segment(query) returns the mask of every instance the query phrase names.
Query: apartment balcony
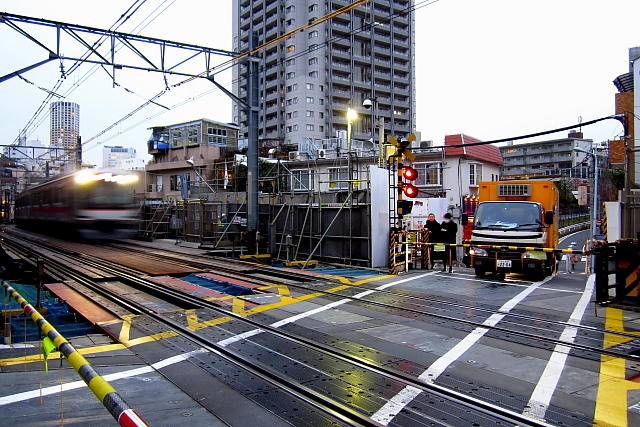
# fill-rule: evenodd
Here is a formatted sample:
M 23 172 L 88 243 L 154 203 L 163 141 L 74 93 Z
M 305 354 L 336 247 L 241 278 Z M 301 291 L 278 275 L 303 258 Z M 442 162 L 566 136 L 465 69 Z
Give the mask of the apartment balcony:
M 409 28 L 408 26 L 402 27 L 394 25 L 393 27 L 393 31 L 395 35 L 396 34 L 408 37 L 409 35 Z
M 351 56 L 349 50 L 337 49 L 334 48 L 330 50 L 332 57 L 345 60 L 350 60 Z
M 396 50 L 394 49 L 393 53 L 394 57 L 406 58 L 408 61 L 409 57 L 409 54 L 410 50 L 408 49 L 404 50 L 406 51 Z
M 334 61 L 332 64 L 333 69 L 336 70 L 343 70 L 349 72 L 352 70 L 351 64 L 349 63 L 340 62 Z
M 277 17 L 276 20 L 276 25 L 272 26 L 273 27 L 268 28 L 265 34 L 265 38 L 267 41 L 271 40 L 275 38 L 279 35 L 277 21 Z

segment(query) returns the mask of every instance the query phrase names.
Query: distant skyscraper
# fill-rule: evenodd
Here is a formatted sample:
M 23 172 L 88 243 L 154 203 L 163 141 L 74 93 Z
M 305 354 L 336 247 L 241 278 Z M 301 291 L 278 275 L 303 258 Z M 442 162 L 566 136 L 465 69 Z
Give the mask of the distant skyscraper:
M 332 137 L 347 129 L 346 109 L 351 107 L 359 111 L 360 116 L 353 124 L 353 138 L 368 139 L 372 137 L 371 110 L 362 109 L 362 102 L 368 98 L 377 100 L 377 111 L 385 119 L 385 135 L 405 136 L 415 129 L 414 42 L 414 0 L 372 0 L 367 3 L 259 51 L 259 96 L 260 102 L 258 136 L 261 141 L 275 141 L 287 144 L 297 144 L 304 141 Z M 294 29 L 307 24 L 346 5 L 346 1 L 329 1 L 307 0 L 295 1 L 253 0 L 233 0 L 233 51 L 247 51 L 251 32 L 259 34 L 258 45 L 268 42 Z M 244 76 L 246 64 L 234 68 L 233 92 L 244 100 L 248 84 Z M 234 105 L 233 120 L 240 125 L 242 132 L 247 133 L 246 116 Z
M 50 112 L 50 145 L 53 147 L 58 147 L 71 149 L 76 148 L 79 135 L 80 108 L 77 103 L 61 101 L 51 103 Z M 69 152 L 68 160 L 73 163 L 76 159 L 76 152 Z
M 123 159 L 132 159 L 136 157 L 136 151 L 134 148 L 118 146 L 103 146 L 103 167 L 108 168 L 114 168 L 119 167 L 119 161 Z

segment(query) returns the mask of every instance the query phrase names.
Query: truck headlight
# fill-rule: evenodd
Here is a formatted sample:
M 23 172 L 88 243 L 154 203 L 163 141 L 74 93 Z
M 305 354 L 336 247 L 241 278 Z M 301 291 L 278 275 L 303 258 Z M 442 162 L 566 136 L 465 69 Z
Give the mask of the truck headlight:
M 529 259 L 546 260 L 547 256 L 545 252 L 531 251 L 525 251 L 522 258 Z
M 488 256 L 488 254 L 486 250 L 481 248 L 470 248 L 469 253 L 470 255 L 481 256 Z

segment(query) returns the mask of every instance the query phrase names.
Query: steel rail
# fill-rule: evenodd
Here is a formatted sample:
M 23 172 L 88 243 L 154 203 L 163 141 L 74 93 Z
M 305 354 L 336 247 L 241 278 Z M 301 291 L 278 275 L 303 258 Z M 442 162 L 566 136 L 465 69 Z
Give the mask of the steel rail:
M 372 363 L 364 359 L 338 351 L 333 348 L 252 320 L 222 308 L 215 304 L 187 294 L 164 287 L 137 277 L 132 277 L 127 274 L 121 273 L 120 281 L 124 278 L 126 282 L 135 283 L 158 292 L 166 293 L 173 298 L 178 297 L 193 304 L 198 304 L 218 312 L 223 315 L 250 324 L 260 330 L 271 333 L 296 343 L 308 346 L 314 349 L 331 355 L 344 361 L 385 376 L 391 379 L 419 388 L 424 391 L 446 399 L 453 403 L 459 404 L 498 419 L 522 425 L 548 425 L 544 423 L 514 411 L 486 402 L 434 383 L 425 383 L 405 373 Z M 175 324 L 145 308 L 141 307 L 138 309 L 161 322 L 169 322 L 171 327 L 177 329 L 184 329 L 181 325 Z M 117 267 L 105 266 L 101 261 L 89 261 L 96 266 L 100 265 L 102 269 L 109 270 L 113 269 L 113 273 L 118 274 Z M 187 330 L 188 334 L 195 334 L 193 331 Z M 104 264 L 116 264 L 108 261 Z M 221 347 L 224 351 L 228 351 L 225 347 Z M 274 375 L 282 375 L 278 373 Z
M 376 426 L 380 425 L 365 415 L 358 412 L 295 381 L 283 378 L 283 374 L 261 366 L 257 366 L 255 362 L 240 354 L 210 341 L 185 327 L 158 314 L 142 305 L 106 291 L 90 279 L 61 262 L 49 258 L 49 266 L 44 268 L 64 275 L 135 314 L 148 316 L 201 346 L 215 355 L 235 364 L 276 388 L 284 391 L 305 403 L 332 416 L 349 425 L 358 426 Z M 25 248 L 28 253 L 40 256 L 37 252 L 30 248 Z M 15 249 L 18 244 L 14 241 L 9 245 Z M 150 287 L 158 286 L 149 282 Z
M 360 290 L 375 290 L 380 293 L 387 295 L 432 303 L 440 304 L 465 309 L 471 309 L 490 314 L 496 314 L 498 311 L 487 308 L 477 307 L 449 301 L 399 293 L 384 289 L 379 291 L 373 287 L 363 284 L 356 287 Z M 570 326 L 598 333 L 607 334 L 637 339 L 637 335 L 629 333 L 597 328 L 593 326 L 575 324 L 563 321 L 546 319 L 518 313 L 508 312 L 510 313 L 499 313 L 505 315 L 505 317 L 519 318 L 561 326 Z M 233 277 L 241 277 L 246 280 L 258 284 L 265 283 L 247 274 L 239 273 L 230 267 L 225 270 L 233 275 Z M 296 288 L 338 296 L 344 298 L 349 298 L 349 296 L 320 290 L 295 284 L 288 285 Z M 180 264 L 180 259 L 176 258 L 176 265 L 204 268 L 210 268 L 213 267 L 205 262 L 191 262 L 188 264 Z M 152 258 L 166 260 L 171 258 L 170 255 L 156 255 L 147 253 L 144 255 Z M 405 311 L 405 307 L 387 304 L 387 307 Z M 535 327 L 523 324 L 513 323 L 517 325 L 533 328 Z M 216 264 L 216 268 L 225 268 L 223 267 Z M 367 301 L 359 298 L 356 301 Z M 172 252 L 166 251 L 167 254 L 171 254 Z M 570 345 L 560 341 L 559 343 Z M 481 326 L 478 322 L 477 326 Z

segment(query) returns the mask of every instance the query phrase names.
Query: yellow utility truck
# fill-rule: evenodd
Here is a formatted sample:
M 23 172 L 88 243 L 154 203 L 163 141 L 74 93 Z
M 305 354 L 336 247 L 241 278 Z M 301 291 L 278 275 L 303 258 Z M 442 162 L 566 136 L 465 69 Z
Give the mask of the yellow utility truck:
M 553 252 L 541 248 L 558 248 L 559 195 L 555 182 L 547 180 L 518 180 L 511 181 L 479 182 L 479 202 L 475 213 L 469 251 L 470 262 L 477 276 L 484 276 L 487 271 L 499 275 L 512 272 L 524 273 L 536 279 L 541 279 L 555 272 L 557 268 L 558 256 Z

